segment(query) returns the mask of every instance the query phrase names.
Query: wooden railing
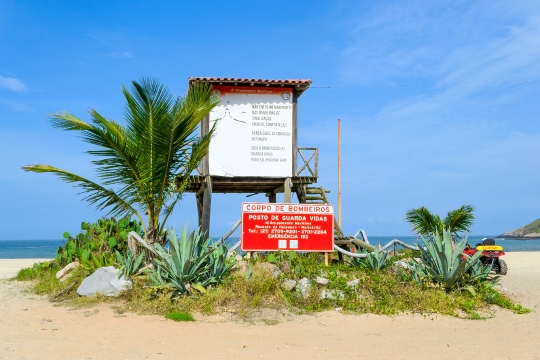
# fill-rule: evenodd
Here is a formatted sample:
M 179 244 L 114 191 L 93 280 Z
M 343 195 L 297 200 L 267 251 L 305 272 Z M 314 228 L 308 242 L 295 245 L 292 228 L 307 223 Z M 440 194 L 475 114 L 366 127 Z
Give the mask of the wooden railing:
M 305 176 L 318 177 L 319 152 L 318 148 L 306 147 L 298 147 L 297 150 L 298 154 L 304 163 L 302 165 L 296 173 L 295 176 Z M 303 174 L 301 173 L 306 172 Z

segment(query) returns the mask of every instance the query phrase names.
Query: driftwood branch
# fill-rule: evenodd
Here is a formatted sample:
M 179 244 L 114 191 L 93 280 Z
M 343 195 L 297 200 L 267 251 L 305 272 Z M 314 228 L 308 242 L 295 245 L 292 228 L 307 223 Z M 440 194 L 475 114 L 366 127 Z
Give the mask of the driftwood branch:
M 53 301 L 59 298 L 67 293 L 76 283 L 76 281 L 72 283 L 68 286 L 68 287 L 64 289 L 53 297 L 52 299 Z
M 241 217 L 226 235 L 225 235 L 216 242 L 216 244 L 220 244 L 221 242 L 226 240 L 238 227 L 241 223 L 242 221 Z
M 161 254 L 160 254 L 152 247 L 137 234 L 137 233 L 133 231 L 129 233 L 128 236 L 129 237 L 136 240 L 142 246 L 153 254 L 161 258 L 162 258 Z

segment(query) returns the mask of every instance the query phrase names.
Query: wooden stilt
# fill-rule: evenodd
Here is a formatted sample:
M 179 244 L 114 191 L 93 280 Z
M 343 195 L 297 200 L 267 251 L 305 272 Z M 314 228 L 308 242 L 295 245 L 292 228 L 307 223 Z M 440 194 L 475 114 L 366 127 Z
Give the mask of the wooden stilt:
M 210 233 L 210 218 L 211 208 L 212 186 L 212 181 L 210 176 L 206 176 L 205 187 L 203 194 L 201 218 L 201 223 L 200 227 L 202 233 L 209 237 Z
M 202 215 L 203 195 L 202 193 L 200 194 L 196 194 L 196 202 L 198 218 L 198 226 L 200 229 L 202 222 Z
M 290 177 L 285 180 L 284 187 L 284 203 L 291 203 L 291 186 L 292 186 Z

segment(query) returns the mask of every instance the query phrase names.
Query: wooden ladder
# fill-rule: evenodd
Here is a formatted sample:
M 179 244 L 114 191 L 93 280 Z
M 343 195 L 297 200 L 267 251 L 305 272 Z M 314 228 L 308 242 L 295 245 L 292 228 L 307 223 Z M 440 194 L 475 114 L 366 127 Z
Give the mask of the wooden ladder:
M 325 190 L 323 186 L 317 187 L 308 187 L 304 186 L 301 193 L 298 197 L 301 203 L 310 204 L 330 204 L 326 195 L 331 190 Z M 343 233 L 341 229 L 338 224 L 336 217 L 334 215 L 334 237 L 339 239 L 344 237 Z

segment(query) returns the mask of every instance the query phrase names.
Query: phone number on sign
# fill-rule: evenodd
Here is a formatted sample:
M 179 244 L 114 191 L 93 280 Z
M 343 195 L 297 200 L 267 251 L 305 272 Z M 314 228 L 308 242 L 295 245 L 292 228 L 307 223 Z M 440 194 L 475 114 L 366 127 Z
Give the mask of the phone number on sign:
M 327 230 L 294 230 L 268 229 L 260 229 L 261 234 L 265 233 L 276 234 L 298 234 L 296 233 L 305 234 L 313 234 L 320 235 L 327 234 Z

